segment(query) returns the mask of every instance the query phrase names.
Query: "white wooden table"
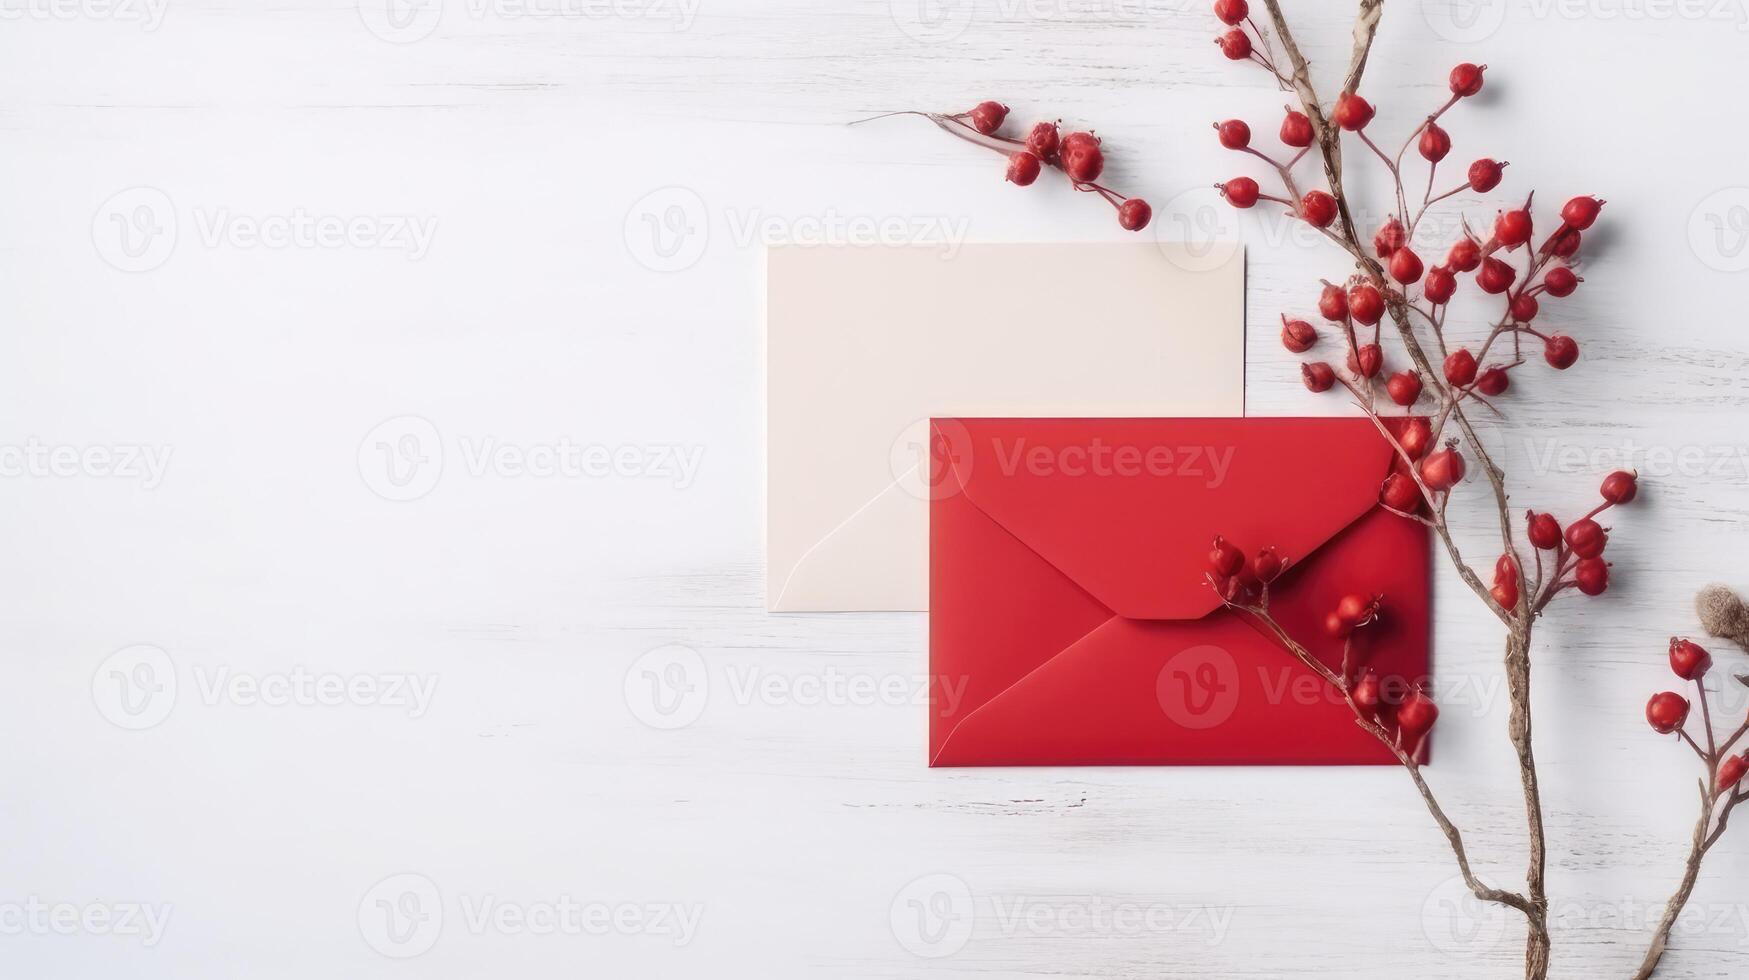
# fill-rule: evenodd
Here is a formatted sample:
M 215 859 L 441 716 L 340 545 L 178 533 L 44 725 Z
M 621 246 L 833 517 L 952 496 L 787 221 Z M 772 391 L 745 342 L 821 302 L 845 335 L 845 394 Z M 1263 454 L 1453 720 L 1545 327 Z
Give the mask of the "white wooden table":
M 918 15 L 914 0 L 621 0 L 617 5 L 461 0 L 391 12 L 377 1 L 4 0 L 0 39 L 1 498 L 0 671 L 0 973 L 33 977 L 1503 976 L 1516 975 L 1517 926 L 1453 904 L 1451 857 L 1401 772 L 1380 770 L 1146 769 L 931 771 L 923 767 L 924 620 L 918 615 L 769 616 L 762 611 L 761 243 L 769 241 L 1111 239 L 1122 235 L 1108 210 L 1057 185 L 1004 185 L 1000 161 L 905 118 L 851 130 L 840 123 L 875 111 L 1007 101 L 1019 121 L 1060 116 L 1106 136 L 1112 184 L 1155 201 L 1162 235 L 1243 234 L 1249 254 L 1250 408 L 1264 415 L 1345 411 L 1305 393 L 1275 339 L 1278 312 L 1309 310 L 1316 282 L 1345 266 L 1277 221 L 1197 208 L 1214 179 L 1257 169 L 1219 149 L 1207 124 L 1237 114 L 1272 135 L 1284 96 L 1218 57 L 1202 2 L 985 2 Z M 1455 162 L 1490 153 L 1513 161 L 1504 191 L 1609 198 L 1579 293 L 1544 314 L 1585 346 L 1579 369 L 1521 371 L 1500 444 L 1525 506 L 1583 510 L 1608 468 L 1639 466 L 1644 499 L 1616 519 L 1612 592 L 1557 607 L 1535 656 L 1560 977 L 1626 976 L 1679 869 L 1694 804 L 1692 759 L 1640 721 L 1671 633 L 1695 630 L 1689 596 L 1715 577 L 1749 588 L 1749 349 L 1740 314 L 1749 284 L 1749 139 L 1736 108 L 1749 41 L 1742 6 L 1607 1 L 1479 3 L 1455 21 L 1435 1 L 1391 0 L 1364 91 L 1382 105 L 1377 131 L 1401 133 L 1440 99 L 1451 62 L 1487 61 L 1488 93 L 1451 115 Z M 1518 886 L 1525 840 L 1504 720 L 1498 630 L 1442 569 L 1436 658 L 1446 706 L 1432 778 L 1488 879 Z M 1671 977 L 1742 977 L 1749 969 L 1749 838 L 1736 833 L 1715 852 L 1668 963 Z M 1330 71 L 1346 56 L 1348 4 L 1294 3 L 1307 53 Z M 1481 560 L 1488 508 L 1478 487 L 1457 506 Z M 656 705 L 645 671 L 682 683 Z

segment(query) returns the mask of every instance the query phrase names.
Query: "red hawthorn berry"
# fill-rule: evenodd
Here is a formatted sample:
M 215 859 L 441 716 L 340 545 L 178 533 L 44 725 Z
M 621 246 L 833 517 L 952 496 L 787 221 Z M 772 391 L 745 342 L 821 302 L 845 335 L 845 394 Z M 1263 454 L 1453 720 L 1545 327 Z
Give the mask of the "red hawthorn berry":
M 1511 553 L 1504 553 L 1498 558 L 1494 568 L 1493 577 L 1496 582 L 1510 580 L 1515 582 L 1519 580 L 1519 566 L 1515 555 Z
M 1506 163 L 1498 162 L 1488 158 L 1481 158 L 1472 163 L 1468 171 L 1470 188 L 1478 192 L 1487 192 L 1498 186 L 1501 181 Z
M 1583 280 L 1566 267 L 1556 267 L 1549 270 L 1545 275 L 1543 282 L 1545 290 L 1549 295 L 1559 298 L 1563 298 L 1570 295 L 1575 291 L 1577 284 Z
M 1603 498 L 1611 504 L 1626 504 L 1631 502 L 1637 497 L 1637 474 L 1632 471 L 1615 471 L 1608 475 L 1601 484 L 1600 491 Z
M 1377 619 L 1380 607 L 1379 597 L 1371 597 L 1357 593 L 1345 595 L 1339 602 L 1334 612 L 1346 624 L 1352 628 L 1366 625 Z
M 1348 314 L 1357 322 L 1368 326 L 1378 323 L 1383 316 L 1385 307 L 1383 298 L 1378 289 L 1368 283 L 1360 283 L 1350 290 L 1347 297 Z
M 1332 195 L 1320 190 L 1307 191 L 1301 202 L 1299 211 L 1304 220 L 1316 227 L 1324 228 L 1332 224 L 1337 215 L 1337 205 Z
M 1429 271 L 1423 285 L 1423 293 L 1429 301 L 1437 305 L 1447 303 L 1455 293 L 1457 282 L 1450 270 L 1443 266 L 1437 266 Z
M 1220 35 L 1216 42 L 1226 57 L 1231 60 L 1244 60 L 1252 54 L 1252 43 L 1249 37 L 1242 29 L 1233 28 Z
M 1465 463 L 1461 454 L 1454 448 L 1449 446 L 1433 453 L 1420 462 L 1419 469 L 1422 482 L 1435 491 L 1448 491 L 1462 480 L 1465 470 Z
M 1557 520 L 1547 513 L 1538 513 L 1526 510 L 1527 535 L 1532 545 L 1541 550 L 1553 550 L 1558 546 L 1562 538 L 1562 530 Z
M 1376 254 L 1382 259 L 1388 259 L 1395 251 L 1406 243 L 1406 229 L 1396 217 L 1392 216 L 1380 226 L 1374 236 L 1373 243 Z
M 1103 155 L 1098 138 L 1089 133 L 1075 132 L 1061 138 L 1058 150 L 1059 159 L 1064 170 L 1075 181 L 1084 183 L 1096 180 L 1103 170 Z
M 1009 111 L 1006 106 L 994 101 L 985 101 L 980 103 L 967 113 L 973 128 L 983 135 L 993 135 L 1000 127 Z
M 1466 348 L 1461 347 L 1446 357 L 1443 366 L 1443 372 L 1448 383 L 1456 387 L 1466 387 L 1475 380 L 1477 373 L 1477 363 L 1473 354 Z
M 1238 25 L 1248 17 L 1248 5 L 1247 0 L 1215 0 L 1213 7 L 1215 15 L 1224 23 L 1230 25 Z
M 1515 321 L 1522 323 L 1528 322 L 1535 318 L 1540 308 L 1539 304 L 1535 297 L 1525 293 L 1521 293 L 1513 298 L 1509 306 L 1510 313 Z
M 1308 322 L 1298 319 L 1289 320 L 1282 314 L 1283 325 L 1280 337 L 1283 344 L 1290 352 L 1303 353 L 1314 345 L 1319 337 L 1316 331 Z
M 1266 546 L 1253 557 L 1250 567 L 1253 575 L 1260 583 L 1268 584 L 1278 577 L 1284 568 L 1284 564 L 1275 549 Z
M 1496 581 L 1490 590 L 1490 594 L 1499 605 L 1509 610 L 1516 609 L 1519 598 L 1519 585 L 1516 578 L 1508 580 Z
M 1479 267 L 1482 257 L 1479 243 L 1467 235 L 1454 243 L 1448 255 L 1446 264 L 1455 272 L 1470 272 Z
M 1221 145 L 1229 149 L 1240 150 L 1248 147 L 1251 139 L 1251 129 L 1244 121 L 1237 119 L 1231 119 L 1214 125 Z
M 1370 378 L 1376 377 L 1382 369 L 1382 350 L 1380 345 L 1369 343 L 1359 347 L 1358 352 L 1349 354 L 1347 362 L 1350 371 L 1361 377 Z
M 1435 703 L 1417 686 L 1402 702 L 1397 709 L 1396 718 L 1405 746 L 1411 746 L 1429 731 L 1437 721 L 1438 709 Z
M 1481 268 L 1476 279 L 1478 286 L 1485 292 L 1491 294 L 1500 294 L 1511 286 L 1516 276 L 1515 270 L 1505 262 L 1491 256 L 1482 260 Z
M 1531 216 L 1526 208 L 1500 212 L 1497 216 L 1494 232 L 1496 240 L 1509 249 L 1514 249 L 1528 242 L 1533 234 L 1533 224 Z
M 1671 734 L 1683 727 L 1691 708 L 1690 701 L 1675 692 L 1665 691 L 1652 696 L 1646 707 L 1646 718 L 1650 726 L 1660 734 Z
M 1302 365 L 1302 381 L 1311 392 L 1318 393 L 1329 390 L 1334 384 L 1334 373 L 1328 364 L 1321 362 L 1313 362 Z
M 1566 224 L 1575 229 L 1584 230 L 1589 228 L 1595 221 L 1601 208 L 1605 202 L 1590 196 L 1573 197 L 1564 205 L 1561 214 Z
M 1229 203 L 1238 208 L 1249 208 L 1255 205 L 1259 197 L 1260 189 L 1256 181 L 1249 177 L 1235 177 L 1219 186 L 1222 193 Z
M 1280 140 L 1287 146 L 1298 148 L 1308 147 L 1313 141 L 1314 133 L 1309 118 L 1305 113 L 1288 108 L 1279 133 Z
M 1557 335 L 1550 336 L 1545 343 L 1544 357 L 1549 364 L 1559 370 L 1564 370 L 1572 366 L 1579 358 L 1579 349 L 1576 341 L 1565 335 Z
M 1353 93 L 1343 93 L 1338 99 L 1333 110 L 1332 117 L 1340 128 L 1352 132 L 1362 130 L 1372 119 L 1375 113 L 1374 107 L 1363 98 Z
M 1009 155 L 1009 161 L 1005 179 L 1020 186 L 1027 186 L 1036 181 L 1041 171 L 1041 159 L 1030 151 L 1019 151 Z
M 1585 558 L 1576 563 L 1574 573 L 1576 586 L 1584 594 L 1590 596 L 1600 595 L 1608 589 L 1609 565 L 1600 558 Z
M 1413 250 L 1405 246 L 1394 251 L 1389 262 L 1389 270 L 1392 278 L 1404 286 L 1419 281 L 1423 272 L 1423 263 Z
M 1712 667 L 1712 658 L 1706 649 L 1685 638 L 1671 637 L 1669 645 L 1669 661 L 1671 668 L 1676 675 L 1686 680 L 1695 680 L 1705 675 Z
M 1326 283 L 1321 293 L 1318 305 L 1321 314 L 1325 319 L 1335 322 L 1343 321 L 1349 314 L 1347 298 L 1341 287 Z
M 1398 436 L 1398 442 L 1410 459 L 1419 459 L 1431 445 L 1432 437 L 1431 424 L 1427 418 L 1418 416 L 1410 419 Z
M 1360 716 L 1368 720 L 1376 720 L 1382 701 L 1382 686 L 1379 676 L 1369 667 L 1356 679 L 1349 692 L 1355 708 Z
M 1510 385 L 1510 377 L 1504 368 L 1496 366 L 1481 372 L 1476 381 L 1476 389 L 1488 396 L 1497 396 L 1507 391 Z
M 1468 63 L 1460 63 L 1452 69 L 1449 78 L 1449 86 L 1452 93 L 1460 98 L 1474 96 L 1480 92 L 1484 83 L 1483 75 L 1487 66 Z
M 1406 513 L 1414 513 L 1422 501 L 1420 489 L 1412 478 L 1403 473 L 1393 472 L 1387 476 L 1381 487 L 1380 500 L 1386 506 L 1394 510 Z
M 1326 633 L 1333 638 L 1347 638 L 1352 632 L 1353 627 L 1348 624 L 1334 611 L 1326 615 L 1324 624 Z
M 1059 144 L 1059 130 L 1055 122 L 1042 121 L 1034 124 L 1026 139 L 1026 148 L 1042 160 L 1049 161 L 1055 157 Z
M 1423 386 L 1419 376 L 1414 370 L 1405 370 L 1393 374 L 1386 383 L 1387 393 L 1394 403 L 1401 406 L 1409 406 L 1414 404 L 1420 396 Z
M 1715 782 L 1715 793 L 1723 793 L 1735 787 L 1749 772 L 1749 753 L 1727 757 L 1720 763 Z
M 1602 554 L 1607 545 L 1607 532 L 1592 518 L 1584 518 L 1573 523 L 1566 529 L 1564 537 L 1569 548 L 1581 559 L 1595 558 Z
M 1552 254 L 1563 259 L 1570 259 L 1579 249 L 1581 242 L 1581 234 L 1577 229 L 1567 228 L 1555 234 L 1547 246 Z
M 1207 569 L 1218 577 L 1226 578 L 1236 575 L 1246 563 L 1243 553 L 1222 536 L 1218 535 L 1213 539 L 1210 551 L 1207 556 Z
M 1451 140 L 1449 134 L 1435 123 L 1429 122 L 1423 130 L 1418 142 L 1418 152 L 1429 162 L 1439 162 L 1447 156 L 1451 149 Z
M 1122 202 L 1118 209 L 1118 214 L 1120 226 L 1129 231 L 1138 231 L 1144 229 L 1149 223 L 1151 219 L 1151 207 L 1146 201 L 1140 198 L 1128 198 Z

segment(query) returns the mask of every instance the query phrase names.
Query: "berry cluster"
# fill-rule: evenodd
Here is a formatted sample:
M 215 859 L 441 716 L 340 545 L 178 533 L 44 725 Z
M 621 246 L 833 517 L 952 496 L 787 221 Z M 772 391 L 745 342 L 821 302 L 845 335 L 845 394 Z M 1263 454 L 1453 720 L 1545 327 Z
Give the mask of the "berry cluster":
M 1149 224 L 1153 215 L 1149 203 L 1138 197 L 1126 197 L 1097 182 L 1106 165 L 1100 138 L 1090 132 L 1076 131 L 1061 135 L 1058 122 L 1042 121 L 1033 124 L 1023 139 L 1004 135 L 1000 131 L 1009 113 L 1008 107 L 995 101 L 984 101 L 965 112 L 950 114 L 907 111 L 881 115 L 921 115 L 951 135 L 1004 154 L 1007 160 L 1005 179 L 1021 187 L 1033 184 L 1047 166 L 1063 173 L 1076 190 L 1097 194 L 1115 208 L 1120 226 L 1129 231 L 1140 231 Z
M 1668 655 L 1670 668 L 1677 677 L 1694 684 L 1702 707 L 1705 746 L 1684 729 L 1691 711 L 1691 702 L 1676 691 L 1666 691 L 1653 695 L 1646 705 L 1646 718 L 1651 727 L 1661 734 L 1677 733 L 1694 751 L 1707 768 L 1710 790 L 1707 794 L 1708 807 L 1727 794 L 1735 796 L 1734 790 L 1749 772 L 1749 751 L 1731 755 L 1732 750 L 1749 730 L 1748 719 L 1729 738 L 1721 742 L 1714 731 L 1704 678 L 1713 665 L 1712 656 L 1706 649 L 1686 638 L 1672 637 L 1669 642 Z M 1749 684 L 1749 680 L 1739 675 L 1738 681 Z

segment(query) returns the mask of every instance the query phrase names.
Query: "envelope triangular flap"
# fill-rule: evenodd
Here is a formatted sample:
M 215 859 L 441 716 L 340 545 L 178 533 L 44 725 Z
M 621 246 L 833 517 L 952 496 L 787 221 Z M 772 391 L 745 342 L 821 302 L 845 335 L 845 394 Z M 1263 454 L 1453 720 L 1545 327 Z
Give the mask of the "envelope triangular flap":
M 1108 607 L 1130 619 L 1184 619 L 1205 616 L 1221 603 L 1204 578 L 1212 537 L 1220 533 L 1248 552 L 1269 545 L 1290 561 L 1301 561 L 1377 505 L 1380 484 L 1390 470 L 1393 450 L 1369 419 L 1044 419 L 1040 420 L 960 419 L 951 459 L 968 499 Z

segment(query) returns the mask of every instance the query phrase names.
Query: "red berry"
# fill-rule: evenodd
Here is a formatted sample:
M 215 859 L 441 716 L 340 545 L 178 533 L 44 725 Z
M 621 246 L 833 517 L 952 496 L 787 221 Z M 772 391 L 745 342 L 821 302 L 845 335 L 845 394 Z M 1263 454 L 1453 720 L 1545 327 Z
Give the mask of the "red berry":
M 1377 618 L 1379 611 L 1379 598 L 1359 594 L 1348 594 L 1340 600 L 1334 612 L 1349 627 L 1357 627 L 1369 624 Z
M 1500 294 L 1511 286 L 1516 276 L 1515 270 L 1505 262 L 1490 256 L 1482 261 L 1481 269 L 1476 280 L 1482 290 L 1490 294 Z
M 1236 150 L 1248 148 L 1251 137 L 1251 129 L 1243 120 L 1231 119 L 1214 125 L 1222 146 Z
M 1423 263 L 1411 248 L 1404 246 L 1394 251 L 1390 259 L 1389 270 L 1393 279 L 1404 285 L 1412 284 L 1421 278 L 1423 271 Z
M 1749 753 L 1738 755 L 1726 758 L 1719 765 L 1715 782 L 1715 792 L 1722 793 L 1735 787 L 1749 772 L 1749 758 L 1744 757 Z
M 1450 89 L 1454 95 L 1461 97 L 1470 97 L 1480 92 L 1484 83 L 1483 74 L 1486 69 L 1485 65 L 1480 66 L 1469 63 L 1460 63 L 1452 69 L 1449 78 Z
M 1563 259 L 1570 259 L 1579 249 L 1582 237 L 1577 229 L 1567 228 L 1558 232 L 1545 247 L 1554 255 Z
M 1339 286 L 1326 284 L 1321 293 L 1318 305 L 1321 314 L 1325 319 L 1335 322 L 1343 321 L 1348 315 L 1348 305 L 1346 295 Z
M 1283 325 L 1280 337 L 1285 348 L 1295 353 L 1303 353 L 1314 345 L 1319 337 L 1316 331 L 1308 322 L 1298 319 L 1289 320 L 1283 315 Z
M 1626 504 L 1631 502 L 1637 497 L 1637 473 L 1630 471 L 1615 471 L 1607 476 L 1601 484 L 1600 491 L 1603 498 L 1612 504 Z
M 1411 743 L 1421 737 L 1433 727 L 1438 717 L 1438 709 L 1434 702 L 1417 687 L 1403 701 L 1397 708 L 1396 717 L 1397 723 L 1406 743 Z
M 1453 245 L 1448 255 L 1446 264 L 1455 272 L 1465 272 L 1474 271 L 1481 264 L 1481 251 L 1479 243 L 1474 239 L 1466 235 Z
M 1513 298 L 1509 306 L 1510 313 L 1515 321 L 1523 323 L 1534 319 L 1539 311 L 1539 303 L 1535 298 L 1527 293 L 1521 293 Z
M 1267 584 L 1279 576 L 1285 566 L 1274 548 L 1264 547 L 1252 559 L 1250 567 L 1253 576 L 1260 582 Z
M 1373 243 L 1376 254 L 1381 258 L 1389 258 L 1396 250 L 1404 245 L 1407 237 L 1405 228 L 1396 217 L 1392 216 L 1380 226 L 1374 236 Z
M 1411 370 L 1404 370 L 1392 375 L 1388 380 L 1386 386 L 1388 395 L 1394 403 L 1403 406 L 1413 405 L 1419 398 L 1423 385 L 1418 373 Z
M 1098 138 L 1089 133 L 1077 132 L 1069 134 L 1061 139 L 1058 151 L 1061 164 L 1066 173 L 1076 182 L 1090 182 L 1097 179 L 1103 169 L 1103 156 Z
M 1499 213 L 1496 220 L 1494 233 L 1496 240 L 1510 250 L 1526 243 L 1533 236 L 1533 224 L 1531 216 L 1527 209 L 1516 209 Z
M 1378 323 L 1383 316 L 1385 307 L 1383 298 L 1378 289 L 1368 283 L 1360 283 L 1350 290 L 1347 297 L 1348 314 L 1357 322 L 1369 326 Z
M 1554 550 L 1560 542 L 1562 534 L 1560 524 L 1548 513 L 1539 514 L 1533 511 L 1526 511 L 1528 537 L 1533 546 L 1541 550 Z
M 1473 354 L 1466 348 L 1459 348 L 1446 357 L 1443 367 L 1444 375 L 1448 383 L 1456 387 L 1465 387 L 1475 380 L 1477 372 L 1477 363 Z
M 1457 282 L 1450 270 L 1443 266 L 1437 266 L 1428 272 L 1423 288 L 1424 294 L 1429 301 L 1435 304 L 1446 304 L 1455 293 Z
M 1660 734 L 1671 734 L 1683 726 L 1688 716 L 1691 706 L 1689 700 L 1674 692 L 1667 691 L 1653 695 L 1646 705 L 1646 718 L 1651 727 Z
M 1488 158 L 1482 158 L 1473 162 L 1468 171 L 1470 187 L 1477 192 L 1487 192 L 1497 186 L 1501 181 L 1506 163 L 1498 162 Z
M 1712 658 L 1706 649 L 1685 638 L 1672 637 L 1669 644 L 1669 660 L 1671 668 L 1676 675 L 1686 680 L 1694 680 L 1705 675 L 1712 666 Z
M 1249 177 L 1236 177 L 1220 185 L 1221 192 L 1232 205 L 1238 208 L 1249 208 L 1255 205 L 1259 196 L 1259 186 L 1255 180 Z
M 1476 383 L 1476 389 L 1489 396 L 1496 396 L 1505 392 L 1510 387 L 1510 380 L 1507 371 L 1501 367 L 1492 367 L 1482 372 L 1478 377 Z
M 1573 523 L 1566 529 L 1564 537 L 1569 548 L 1581 559 L 1595 558 L 1602 554 L 1607 544 L 1607 532 L 1592 518 L 1584 518 Z
M 1245 564 L 1245 558 L 1241 551 L 1218 534 L 1213 540 L 1207 559 L 1207 568 L 1218 577 L 1230 577 L 1236 575 Z
M 1215 0 L 1213 7 L 1215 14 L 1224 23 L 1230 25 L 1236 25 L 1244 21 L 1248 15 L 1248 5 L 1247 0 Z
M 1497 560 L 1493 575 L 1495 582 L 1510 581 L 1515 583 L 1519 581 L 1519 568 L 1515 553 L 1503 553 Z
M 1375 113 L 1374 107 L 1363 98 L 1353 93 L 1344 93 L 1339 97 L 1333 110 L 1332 117 L 1339 127 L 1348 131 L 1360 131 L 1371 121 Z
M 1419 459 L 1427 450 L 1431 444 L 1433 436 L 1430 422 L 1427 418 L 1418 416 L 1410 419 L 1396 440 L 1411 459 Z
M 1490 589 L 1490 594 L 1499 605 L 1507 609 L 1516 609 L 1519 598 L 1519 586 L 1515 577 L 1514 579 L 1497 581 Z
M 1042 170 L 1040 158 L 1027 150 L 1010 154 L 1006 176 L 1007 180 L 1021 186 L 1028 186 L 1036 180 Z
M 1298 148 L 1308 147 L 1313 141 L 1314 133 L 1308 116 L 1302 112 L 1289 108 L 1280 129 L 1279 138 L 1285 145 Z
M 1546 291 L 1549 295 L 1559 298 L 1563 298 L 1572 294 L 1575 290 L 1578 283 L 1583 281 L 1568 268 L 1564 267 L 1556 267 L 1549 270 L 1545 275 L 1543 282 Z
M 1435 123 L 1429 122 L 1424 129 L 1418 141 L 1418 152 L 1430 162 L 1440 162 L 1450 153 L 1451 141 L 1449 134 Z
M 1305 194 L 1300 205 L 1300 214 L 1308 223 L 1320 228 L 1328 227 L 1337 217 L 1337 205 L 1332 195 L 1320 190 L 1312 190 Z
M 1412 478 L 1402 473 L 1393 472 L 1387 476 L 1381 487 L 1380 500 L 1386 506 L 1394 510 L 1406 513 L 1414 513 L 1422 501 L 1421 491 Z
M 1576 585 L 1581 592 L 1589 596 L 1599 595 L 1606 591 L 1608 584 L 1608 564 L 1600 558 L 1588 558 L 1577 561 L 1574 572 Z
M 1601 208 L 1605 202 L 1590 196 L 1573 197 L 1564 206 L 1561 213 L 1564 222 L 1573 228 L 1581 230 L 1588 229 L 1595 221 Z
M 1252 44 L 1250 38 L 1242 29 L 1234 28 L 1222 34 L 1216 41 L 1225 56 L 1232 60 L 1244 60 L 1252 54 Z
M 1353 628 L 1348 624 L 1334 611 L 1326 615 L 1324 624 L 1326 633 L 1333 638 L 1345 638 L 1351 634 Z
M 1005 105 L 992 101 L 986 101 L 978 104 L 967 114 L 974 129 L 984 135 L 994 134 L 1000 127 L 1009 111 Z
M 1356 353 L 1351 353 L 1346 361 L 1350 371 L 1364 378 L 1375 378 L 1382 369 L 1382 350 L 1380 345 L 1371 343 L 1360 346 Z
M 1465 463 L 1463 457 L 1455 448 L 1447 447 L 1431 454 L 1419 464 L 1419 470 L 1422 481 L 1433 491 L 1447 491 L 1461 481 L 1465 471 Z
M 1302 364 L 1302 381 L 1308 389 L 1315 393 L 1323 392 L 1331 388 L 1334 383 L 1334 373 L 1328 364 L 1321 362 Z
M 1356 709 L 1361 716 L 1369 720 L 1377 719 L 1382 700 L 1382 684 L 1376 672 L 1368 668 L 1361 675 L 1352 686 L 1349 693 Z
M 1059 141 L 1059 130 L 1054 122 L 1042 121 L 1035 124 L 1029 132 L 1026 141 L 1026 148 L 1042 160 L 1048 161 L 1053 159 L 1058 151 Z
M 1550 336 L 1545 343 L 1544 357 L 1547 362 L 1558 370 L 1565 370 L 1577 361 L 1580 352 L 1576 341 L 1565 335 L 1557 335 Z
M 1140 198 L 1128 198 L 1118 207 L 1118 214 L 1120 226 L 1129 231 L 1139 231 L 1146 227 L 1151 219 L 1151 207 L 1146 201 Z

